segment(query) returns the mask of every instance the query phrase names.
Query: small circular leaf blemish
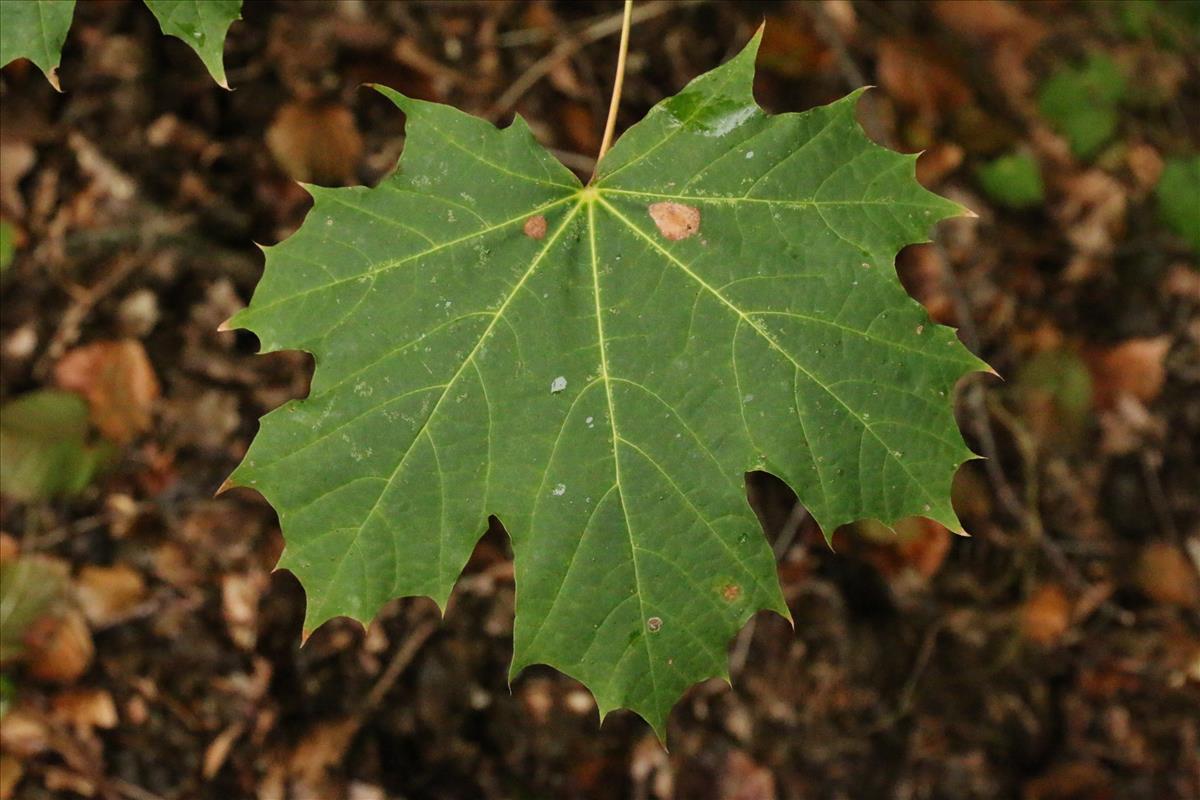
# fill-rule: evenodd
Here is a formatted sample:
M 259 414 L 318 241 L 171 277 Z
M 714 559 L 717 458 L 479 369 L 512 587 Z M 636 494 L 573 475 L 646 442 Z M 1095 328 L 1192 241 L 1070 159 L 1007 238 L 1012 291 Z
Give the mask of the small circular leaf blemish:
M 566 378 L 562 376 L 555 377 L 551 384 L 550 389 L 551 393 L 559 393 L 565 390 L 567 386 L 567 382 Z
M 662 619 L 656 616 L 648 618 L 646 625 L 649 631 L 653 633 L 661 630 L 663 625 Z
M 721 592 L 722 598 L 728 602 L 734 602 L 741 596 L 742 590 L 740 586 L 736 584 L 728 584 L 722 588 Z
M 536 215 L 527 219 L 524 224 L 523 229 L 524 234 L 529 237 L 536 240 L 540 240 L 544 238 L 547 232 L 547 219 L 542 215 Z

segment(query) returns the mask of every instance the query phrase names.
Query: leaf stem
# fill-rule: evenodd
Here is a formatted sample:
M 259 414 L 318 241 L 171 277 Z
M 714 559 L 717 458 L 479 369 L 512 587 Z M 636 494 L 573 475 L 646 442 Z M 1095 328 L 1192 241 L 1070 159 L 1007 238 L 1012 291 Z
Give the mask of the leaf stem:
M 631 23 L 633 0 L 625 0 L 617 65 L 612 96 L 605 128 L 597 159 L 596 169 L 611 145 L 623 86 Z M 592 180 L 597 175 L 593 170 Z

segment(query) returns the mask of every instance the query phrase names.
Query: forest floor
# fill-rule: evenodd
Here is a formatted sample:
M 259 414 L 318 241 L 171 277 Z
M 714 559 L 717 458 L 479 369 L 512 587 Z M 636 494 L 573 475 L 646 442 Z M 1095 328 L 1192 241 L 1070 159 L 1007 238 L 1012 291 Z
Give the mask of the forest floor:
M 273 509 L 249 490 L 213 494 L 246 450 L 262 414 L 306 392 L 311 359 L 294 351 L 259 356 L 253 336 L 216 331 L 249 298 L 263 266 L 259 249 L 294 232 L 311 203 L 297 183 L 374 184 L 392 168 L 403 144 L 403 115 L 363 83 L 376 82 L 506 123 L 517 110 L 571 168 L 587 175 L 599 143 L 616 53 L 617 3 L 248 2 L 225 47 L 231 93 L 215 86 L 189 48 L 163 36 L 141 2 L 80 3 L 64 54 L 59 95 L 26 63 L 3 70 L 0 209 L 17 230 L 17 258 L 3 274 L 0 391 L 5 402 L 40 387 L 62 386 L 86 395 L 94 424 L 113 445 L 116 464 L 71 498 L 0 505 L 0 561 L 34 561 L 70 586 L 69 597 L 18 634 L 25 655 L 5 665 L 0 798 L 96 797 L 108 799 L 660 798 L 762 800 L 773 798 L 1200 798 L 1200 277 L 1195 254 L 1161 222 L 1163 164 L 1200 150 L 1200 28 L 1168 3 L 639 3 L 619 129 L 740 48 L 766 18 L 756 95 L 769 112 L 804 110 L 871 83 L 860 116 L 875 140 L 921 156 L 919 179 L 979 214 L 941 224 L 932 244 L 908 247 L 897 263 L 906 288 L 1005 379 L 976 374 L 959 386 L 959 421 L 973 449 L 989 457 L 961 469 L 954 498 L 971 538 L 914 520 L 895 535 L 864 525 L 837 531 L 832 550 L 778 480 L 752 475 L 749 490 L 775 548 L 795 626 L 763 613 L 730 645 L 734 680 L 694 686 L 671 714 L 668 753 L 637 716 L 615 712 L 601 725 L 590 693 L 550 668 L 531 668 L 508 686 L 513 610 L 512 554 L 502 529 L 483 537 L 441 620 L 429 600 L 396 600 L 369 629 L 335 619 L 299 646 L 305 596 L 291 574 L 271 572 L 283 545 Z M 1049 77 L 1100 55 L 1127 77 L 1109 138 L 1083 159 L 1038 98 Z M 1034 176 L 994 166 L 1014 153 Z

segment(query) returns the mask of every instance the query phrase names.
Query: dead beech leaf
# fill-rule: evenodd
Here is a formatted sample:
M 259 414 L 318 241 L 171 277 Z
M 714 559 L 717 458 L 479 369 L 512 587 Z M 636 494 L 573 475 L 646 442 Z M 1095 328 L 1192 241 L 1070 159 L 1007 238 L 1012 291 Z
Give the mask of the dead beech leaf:
M 228 727 L 215 737 L 206 749 L 203 757 L 202 774 L 205 779 L 211 779 L 218 773 L 225 762 L 234 744 L 244 731 L 245 727 L 244 723 L 238 722 Z
M 559 111 L 560 127 L 566 137 L 566 144 L 577 153 L 595 153 L 600 144 L 597 123 L 589 107 L 583 103 L 572 101 L 568 101 L 561 104 Z
M 326 792 L 330 786 L 329 770 L 344 759 L 346 753 L 361 726 L 361 721 L 352 717 L 320 723 L 313 727 L 292 752 L 289 762 L 289 772 L 294 796 L 307 797 L 327 796 Z
M 890 528 L 874 520 L 860 521 L 855 527 L 856 534 L 875 545 L 863 555 L 881 574 L 890 579 L 903 575 L 918 575 L 927 580 L 937 573 L 949 552 L 952 539 L 950 532 L 943 525 L 923 517 L 909 517 L 898 521 Z
M 1002 43 L 1007 47 L 1014 47 L 1027 54 L 1045 36 L 1046 30 L 1042 23 L 1022 11 L 1018 5 L 1004 0 L 974 0 L 968 3 L 957 0 L 938 0 L 933 5 L 933 13 L 941 23 L 951 30 L 977 42 L 995 46 Z
M 898 543 L 897 549 L 911 568 L 920 575 L 928 579 L 937 573 L 948 554 L 952 543 L 952 536 L 949 530 L 939 523 L 923 518 L 914 518 L 919 534 Z
M 1021 796 L 1023 800 L 1113 800 L 1118 796 L 1114 793 L 1111 775 L 1101 765 L 1084 761 L 1076 761 L 1056 765 L 1038 777 L 1028 781 L 1025 785 Z
M 111 694 L 107 690 L 92 688 L 76 688 L 63 691 L 52 699 L 53 716 L 72 728 L 81 737 L 96 728 L 109 729 L 116 727 L 119 720 L 117 709 Z
M 933 13 L 943 25 L 974 44 L 989 49 L 989 68 L 995 80 L 995 84 L 1013 106 L 1025 113 L 1032 113 L 1032 106 L 1028 100 L 1036 79 L 1026 64 L 1027 58 L 1047 34 L 1046 27 L 1038 20 L 1024 13 L 1018 5 L 1007 0 L 973 0 L 967 3 L 960 0 L 939 0 L 933 4 Z
M 1144 403 L 1150 403 L 1158 397 L 1165 383 L 1166 377 L 1165 359 L 1171 345 L 1171 338 L 1167 336 L 1132 339 L 1110 348 L 1089 353 L 1087 361 L 1093 377 L 1094 401 L 1098 409 L 1108 409 L 1114 407 L 1121 396 L 1129 395 Z
M 721 774 L 718 797 L 722 800 L 774 800 L 777 796 L 774 777 L 770 771 L 757 763 L 745 753 L 738 749 L 729 753 Z
M 1136 566 L 1135 579 L 1141 592 L 1157 603 L 1182 608 L 1196 608 L 1200 603 L 1200 576 L 1193 565 L 1180 549 L 1166 542 L 1153 542 L 1142 550 Z
M 1070 627 L 1072 608 L 1071 602 L 1062 588 L 1056 584 L 1048 583 L 1037 588 L 1026 601 L 1020 612 L 1021 630 L 1026 637 L 1039 645 L 1048 646 L 1057 643 Z
M 126 443 L 151 427 L 153 406 L 160 396 L 160 385 L 143 347 L 139 341 L 128 339 L 117 341 L 100 341 L 71 350 L 55 365 L 54 378 L 58 387 L 84 395 L 88 403 L 91 420 L 104 436 L 119 444 Z
M 26 674 L 34 679 L 48 683 L 71 684 L 84 674 L 91 664 L 95 651 L 90 631 L 82 614 L 74 609 L 68 609 L 59 615 L 40 617 L 25 634 L 26 652 Z
M 83 612 L 92 625 L 101 628 L 108 627 L 124 619 L 142 601 L 146 591 L 145 582 L 139 572 L 125 564 L 117 564 L 111 567 L 89 565 L 82 568 L 75 582 L 75 592 Z
M 1135 143 L 1130 145 L 1126 155 L 1126 165 L 1135 182 L 1138 196 L 1144 196 L 1155 188 L 1163 172 L 1164 164 L 1162 157 L 1154 147 L 1145 143 Z
M 345 184 L 355 177 L 363 151 L 363 142 L 353 115 L 349 109 L 340 105 L 315 105 L 293 101 L 281 107 L 266 133 L 266 142 L 276 161 L 289 176 L 298 181 L 330 185 Z
M 36 163 L 36 150 L 29 141 L 0 137 L 0 207 L 17 218 L 24 218 L 26 209 L 24 200 L 19 186 L 20 182 Z
M 31 708 L 22 706 L 13 709 L 4 716 L 4 724 L 0 728 L 0 747 L 6 752 L 21 758 L 29 758 L 45 751 L 50 747 L 53 734 L 47 720 L 39 713 Z
M 57 793 L 61 792 L 70 793 L 87 797 L 94 797 L 96 793 L 96 784 L 94 780 L 69 768 L 57 767 L 48 767 L 43 774 L 43 781 L 46 789 Z
M 932 54 L 937 50 L 928 43 L 907 37 L 883 38 L 878 45 L 877 73 L 881 86 L 900 106 L 916 112 L 924 122 L 931 125 L 937 122 L 940 116 L 968 103 L 971 98 L 970 89 L 951 66 L 937 59 Z
M 1100 169 L 1093 169 L 1068 177 L 1061 182 L 1064 198 L 1056 215 L 1076 253 L 1069 263 L 1064 275 L 1068 281 L 1077 282 L 1092 277 L 1098 266 L 1098 260 L 1110 257 L 1124 229 L 1128 204 L 1127 191 L 1121 183 Z
M 261 573 L 237 574 L 231 573 L 222 578 L 222 610 L 230 637 L 236 645 L 245 650 L 253 650 L 258 634 L 257 622 L 259 597 L 267 590 L 267 577 Z
M 24 769 L 21 761 L 16 757 L 5 752 L 0 752 L 0 800 L 10 800 L 14 795 L 17 786 L 21 781 L 24 775 Z
M 765 26 L 760 56 L 761 67 L 788 78 L 801 78 L 829 69 L 835 63 L 834 54 L 808 24 L 808 14 L 770 15 Z
M 965 154 L 964 149 L 960 146 L 951 142 L 941 142 L 933 145 L 921 155 L 917 162 L 916 173 L 918 181 L 927 188 L 935 186 L 962 164 Z

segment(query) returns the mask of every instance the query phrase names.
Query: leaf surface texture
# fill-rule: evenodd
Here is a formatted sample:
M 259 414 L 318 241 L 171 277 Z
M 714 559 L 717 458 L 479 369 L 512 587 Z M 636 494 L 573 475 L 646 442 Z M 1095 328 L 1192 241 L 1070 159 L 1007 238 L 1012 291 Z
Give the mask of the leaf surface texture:
M 631 707 L 662 733 L 670 706 L 691 683 L 727 673 L 726 642 L 759 609 L 787 615 L 769 546 L 746 500 L 744 474 L 769 470 L 789 483 L 828 535 L 845 522 L 923 515 L 958 529 L 948 492 L 955 468 L 970 456 L 951 415 L 951 392 L 963 373 L 984 367 L 903 291 L 892 266 L 899 247 L 925 239 L 933 223 L 962 210 L 916 184 L 913 159 L 871 144 L 854 119 L 856 95 L 806 113 L 767 116 L 751 96 L 757 38 L 741 54 L 657 106 L 618 141 L 587 188 L 536 142 L 521 118 L 503 131 L 464 113 L 383 90 L 407 116 L 407 141 L 399 168 L 376 188 L 312 189 L 316 204 L 299 232 L 268 252 L 266 271 L 250 306 L 230 323 L 257 333 L 265 349 L 306 349 L 317 361 L 310 396 L 268 414 L 234 481 L 260 490 L 278 510 L 287 543 L 281 563 L 307 587 L 309 628 L 337 614 L 367 620 L 393 596 L 426 595 L 443 605 L 491 514 L 500 518 L 512 538 L 517 579 L 513 675 L 529 663 L 547 663 L 586 683 L 603 712 Z

